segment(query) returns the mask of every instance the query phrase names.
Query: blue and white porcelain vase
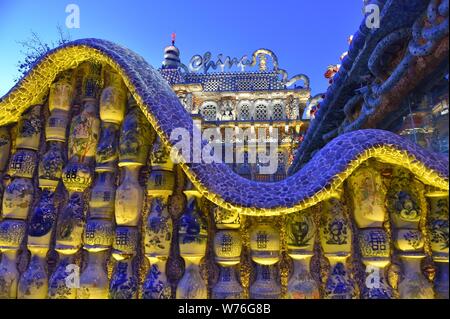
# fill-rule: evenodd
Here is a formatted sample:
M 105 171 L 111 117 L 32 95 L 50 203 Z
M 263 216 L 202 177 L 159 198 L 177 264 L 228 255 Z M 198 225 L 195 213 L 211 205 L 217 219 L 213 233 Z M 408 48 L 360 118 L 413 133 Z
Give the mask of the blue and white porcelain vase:
M 206 253 L 207 243 L 207 225 L 197 205 L 197 198 L 191 197 L 188 201 L 185 213 L 180 217 L 179 234 L 179 240 L 180 254 L 185 261 L 185 272 L 177 287 L 176 296 L 177 299 L 207 299 L 207 288 L 205 283 L 200 274 L 199 264 Z
M 56 189 L 62 176 L 62 173 L 65 161 L 65 157 L 62 149 L 63 145 L 59 142 L 50 142 L 48 151 L 44 155 L 39 165 L 39 187 L 46 188 L 54 190 Z
M 278 281 L 276 274 L 275 269 L 273 265 L 261 264 L 257 263 L 256 270 L 256 279 L 250 287 L 250 299 L 279 299 L 281 294 L 281 287 Z
M 116 192 L 115 181 L 115 172 L 104 172 L 99 172 L 96 179 L 91 191 L 91 197 L 89 202 L 90 214 L 90 218 L 95 218 L 112 219 L 114 216 L 114 209 Z
M 27 269 L 22 275 L 19 282 L 18 289 L 18 299 L 46 299 L 48 291 L 48 287 L 47 264 L 46 256 L 48 251 L 47 247 L 28 246 L 31 253 L 31 258 Z
M 37 156 L 35 151 L 24 149 L 18 149 L 12 156 L 10 160 L 8 173 L 14 177 L 33 178 L 34 173 L 36 166 L 37 160 Z
M 108 171 L 110 172 L 115 170 L 116 164 L 118 157 L 118 138 L 119 126 L 113 123 L 106 123 L 102 122 L 101 127 L 101 133 L 98 145 L 97 144 L 96 161 L 96 171 L 99 172 Z
M 18 131 L 16 139 L 16 148 L 21 148 L 28 149 L 36 151 L 39 149 L 40 139 L 42 129 L 41 116 L 41 105 L 35 105 L 37 106 L 32 106 L 24 113 L 23 113 L 18 125 Z
M 127 166 L 122 169 L 124 176 L 122 181 L 116 191 L 115 200 L 115 212 L 116 222 L 118 225 L 137 226 L 142 212 L 144 197 L 144 191 L 140 184 L 138 179 L 140 166 Z
M 3 201 L 2 212 L 4 218 L 9 218 L 25 220 L 28 216 L 29 210 L 32 205 L 34 193 L 34 187 L 31 179 L 27 178 L 14 178 L 12 182 L 6 187 L 3 197 Z
M 60 253 L 60 258 L 57 266 L 55 270 L 51 276 L 48 282 L 48 299 L 76 299 L 79 285 L 79 273 L 80 269 L 78 265 L 74 263 L 74 256 L 71 254 L 65 255 Z
M 8 131 L 6 127 L 0 127 L 0 173 L 4 171 L 8 162 L 11 144 L 11 138 Z
M 109 295 L 109 281 L 108 276 L 106 270 L 106 263 L 107 251 L 101 251 L 95 252 L 89 252 L 87 266 L 82 272 L 80 276 L 80 289 L 78 290 L 77 297 L 79 299 L 108 299 Z
M 166 269 L 166 262 L 170 252 L 170 247 L 172 239 L 173 225 L 172 220 L 168 211 L 166 196 L 162 197 L 157 196 L 152 199 L 150 211 L 145 229 L 145 255 L 150 263 L 150 268 L 145 281 L 144 286 L 143 295 L 145 299 L 167 299 L 171 297 L 171 288 L 165 273 Z

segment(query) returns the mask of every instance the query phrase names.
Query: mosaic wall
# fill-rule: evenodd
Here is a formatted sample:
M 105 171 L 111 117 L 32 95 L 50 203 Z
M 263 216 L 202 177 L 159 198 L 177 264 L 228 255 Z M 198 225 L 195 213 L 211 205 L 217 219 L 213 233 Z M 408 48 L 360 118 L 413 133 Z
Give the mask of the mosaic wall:
M 72 69 L 58 73 L 49 90 L 40 94 L 43 103 L 21 108 L 19 121 L 0 127 L 1 216 L 0 227 L 0 298 L 106 298 L 123 299 L 146 298 L 316 298 L 339 299 L 374 298 L 448 298 L 448 160 L 425 150 L 391 133 L 375 130 L 359 131 L 334 140 L 297 174 L 281 182 L 267 184 L 244 180 L 220 164 L 174 165 L 170 160 L 166 137 L 177 124 L 189 127 L 183 107 L 173 93 L 169 93 L 151 69 L 144 81 L 136 73 L 132 83 L 129 79 L 132 69 L 125 72 L 104 61 L 90 60 Z M 14 91 L 0 101 L 0 110 L 13 113 L 9 102 L 21 94 Z M 123 62 L 111 43 L 84 41 L 110 50 L 109 55 Z M 34 75 L 19 84 L 19 91 L 31 83 Z M 143 86 L 149 80 L 154 89 Z M 162 107 L 169 113 L 162 116 Z M 331 186 L 330 180 L 340 180 Z

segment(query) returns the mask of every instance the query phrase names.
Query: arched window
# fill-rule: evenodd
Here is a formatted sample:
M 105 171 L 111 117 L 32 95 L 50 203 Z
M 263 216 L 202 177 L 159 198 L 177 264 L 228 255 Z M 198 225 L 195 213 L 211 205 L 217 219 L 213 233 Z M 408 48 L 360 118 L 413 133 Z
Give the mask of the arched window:
M 273 105 L 273 109 L 272 118 L 274 120 L 282 120 L 285 118 L 284 113 L 284 108 L 282 104 L 278 103 L 277 103 Z
M 257 120 L 267 120 L 268 118 L 268 112 L 267 105 L 265 104 L 257 104 L 255 108 L 255 114 L 254 119 Z
M 213 104 L 207 104 L 202 107 L 201 113 L 203 117 L 206 121 L 215 121 L 217 118 L 217 106 Z
M 246 103 L 244 103 L 240 105 L 240 109 L 238 119 L 241 120 L 250 120 L 251 118 L 250 109 L 250 105 Z

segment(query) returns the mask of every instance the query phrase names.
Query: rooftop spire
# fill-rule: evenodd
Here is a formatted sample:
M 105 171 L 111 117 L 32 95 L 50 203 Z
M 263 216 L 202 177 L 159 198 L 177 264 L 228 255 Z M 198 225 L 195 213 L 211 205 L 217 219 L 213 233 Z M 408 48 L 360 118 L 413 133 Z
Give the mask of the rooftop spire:
M 180 57 L 179 59 L 180 54 L 179 49 L 175 47 L 176 33 L 172 33 L 171 36 L 171 45 L 164 48 L 164 60 L 162 63 L 163 69 L 175 69 L 179 67 L 180 63 Z

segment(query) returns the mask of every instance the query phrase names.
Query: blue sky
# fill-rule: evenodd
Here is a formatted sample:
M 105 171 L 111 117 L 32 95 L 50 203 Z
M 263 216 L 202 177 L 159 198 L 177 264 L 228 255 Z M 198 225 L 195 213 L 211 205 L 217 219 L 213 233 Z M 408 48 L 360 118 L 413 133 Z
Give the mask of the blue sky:
M 38 33 L 42 39 L 49 42 L 57 38 L 56 26 L 59 24 L 65 28 L 66 6 L 72 2 L 80 7 L 80 29 L 70 29 L 72 39 L 91 37 L 102 38 L 124 45 L 141 55 L 153 66 L 159 67 L 163 58 L 163 48 L 170 43 L 171 32 L 176 32 L 177 40 L 176 44 L 180 50 L 182 62 L 187 64 L 193 55 L 210 51 L 215 58 L 220 52 L 227 56 L 240 58 L 245 54 L 249 55 L 258 48 L 267 48 L 275 52 L 279 59 L 280 67 L 288 71 L 290 77 L 301 72 L 311 77 L 311 86 L 313 94 L 325 91 L 328 85 L 323 73 L 329 64 L 339 63 L 339 56 L 348 49 L 347 38 L 357 30 L 363 18 L 362 0 L 229 0 L 225 1 L 203 0 L 152 0 L 146 1 L 90 0 L 0 0 L 0 96 L 4 95 L 13 85 L 18 73 L 17 68 L 21 48 L 16 41 L 28 39 L 32 30 Z

